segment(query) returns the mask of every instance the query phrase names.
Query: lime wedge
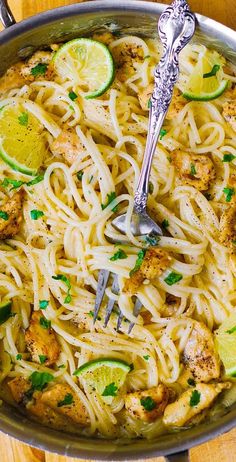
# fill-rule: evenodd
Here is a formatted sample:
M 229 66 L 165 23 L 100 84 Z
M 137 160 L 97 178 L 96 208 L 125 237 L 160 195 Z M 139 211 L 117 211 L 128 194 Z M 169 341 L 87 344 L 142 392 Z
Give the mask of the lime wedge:
M 79 90 L 87 100 L 88 99 L 94 98 L 103 94 L 113 82 L 115 73 L 114 70 L 114 64 L 112 56 L 108 48 L 100 42 L 91 39 L 83 38 L 79 38 L 66 43 L 58 50 L 53 59 L 53 62 L 56 72 L 63 81 L 71 81 L 73 90 L 75 93 Z
M 0 112 L 0 155 L 5 162 L 13 168 L 13 169 L 29 175 L 35 175 L 42 164 L 47 150 L 45 140 L 41 133 L 42 133 L 42 126 L 37 119 L 20 104 L 9 104 L 2 108 Z
M 7 300 L 0 303 L 0 324 L 3 324 L 11 315 L 11 309 L 12 305 L 11 301 Z
M 190 91 L 185 91 L 183 94 L 183 95 L 186 99 L 198 101 L 209 101 L 215 99 L 220 96 L 226 90 L 228 83 L 229 82 L 225 80 L 221 80 L 223 81 L 218 85 L 217 89 L 212 91 L 212 92 L 201 91 L 200 93 L 194 93 Z
M 127 375 L 131 368 L 126 362 L 114 359 L 106 358 L 91 361 L 84 364 L 74 372 L 74 376 L 75 375 L 84 379 L 91 388 L 96 390 L 106 404 L 111 404 L 115 396 L 117 396 L 118 391 L 125 381 Z
M 222 323 L 219 329 L 215 331 L 215 342 L 217 350 L 225 368 L 225 372 L 226 376 L 236 377 L 236 313 L 233 313 Z

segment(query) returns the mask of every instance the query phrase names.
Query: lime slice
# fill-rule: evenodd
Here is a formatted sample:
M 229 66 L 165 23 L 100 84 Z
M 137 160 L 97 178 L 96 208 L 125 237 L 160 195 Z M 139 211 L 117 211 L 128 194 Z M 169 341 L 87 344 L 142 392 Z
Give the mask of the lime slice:
M 86 382 L 91 388 L 96 390 L 106 404 L 111 404 L 118 391 L 125 381 L 127 375 L 131 368 L 126 362 L 114 359 L 106 358 L 91 361 L 84 364 L 78 369 L 73 374 L 77 376 L 83 378 Z
M 57 73 L 64 82 L 70 80 L 74 91 L 82 90 L 83 94 L 86 99 L 94 98 L 103 94 L 108 88 L 114 80 L 115 70 L 113 59 L 109 50 L 103 43 L 90 39 L 84 38 L 80 38 L 71 41 L 62 46 L 55 55 L 53 59 L 54 66 Z
M 222 68 L 224 63 L 221 56 L 217 52 L 213 51 L 206 50 L 205 53 L 199 55 L 198 60 L 191 75 L 186 77 L 186 81 L 184 86 L 183 95 L 186 98 L 190 100 L 201 101 L 207 101 L 212 100 L 220 96 L 224 92 L 227 87 L 228 81 L 223 79 L 223 73 Z
M 0 303 L 0 325 L 4 323 L 11 315 L 11 308 L 12 304 L 11 301 L 7 300 Z
M 236 377 L 236 313 L 233 313 L 223 322 L 219 329 L 215 331 L 215 341 L 217 350 L 225 368 L 226 375 L 232 377 Z
M 0 112 L 0 155 L 5 162 L 13 168 L 13 169 L 29 175 L 35 175 L 42 164 L 46 153 L 46 145 L 44 137 L 41 135 L 42 131 L 42 126 L 37 119 L 20 104 L 5 105 Z

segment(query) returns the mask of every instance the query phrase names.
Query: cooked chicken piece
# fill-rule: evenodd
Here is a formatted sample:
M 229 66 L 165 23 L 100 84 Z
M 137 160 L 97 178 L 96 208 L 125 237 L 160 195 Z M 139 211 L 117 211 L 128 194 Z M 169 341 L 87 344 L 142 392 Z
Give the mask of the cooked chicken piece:
M 75 131 L 69 130 L 63 130 L 60 134 L 54 141 L 50 147 L 52 153 L 56 156 L 62 156 L 66 163 L 70 166 L 77 160 L 78 156 L 81 152 L 86 151 L 83 145 L 79 139 Z
M 69 426 L 70 422 L 66 417 L 60 414 L 53 409 L 47 405 L 42 401 L 42 392 L 36 391 L 33 395 L 33 399 L 26 404 L 26 409 L 30 415 L 35 417 L 35 420 L 46 426 L 52 427 L 52 428 L 65 430 Z
M 163 414 L 165 408 L 172 393 L 164 384 L 159 384 L 159 385 L 148 390 L 133 392 L 135 393 L 130 393 L 125 396 L 125 406 L 128 411 L 134 418 L 147 422 L 153 422 L 159 417 Z
M 93 39 L 102 43 L 106 45 L 108 45 L 114 40 L 114 36 L 109 32 L 105 32 L 101 33 L 94 33 L 92 37 Z
M 23 77 L 27 80 L 31 81 L 43 79 L 44 80 L 50 80 L 53 74 L 53 67 L 51 64 L 52 56 L 53 56 L 52 52 L 44 51 L 37 51 L 26 62 L 22 64 L 21 69 L 21 73 Z M 39 70 L 34 76 L 34 68 L 39 65 L 46 65 L 44 67 L 44 68 L 41 66 L 41 71 Z
M 151 83 L 145 89 L 138 93 L 139 102 L 142 109 L 148 111 L 149 109 L 148 107 L 150 98 L 151 98 L 154 86 L 154 85 L 155 84 Z
M 31 383 L 26 379 L 22 377 L 15 377 L 15 378 L 8 382 L 8 384 L 7 384 L 10 389 L 12 395 L 14 399 L 18 404 L 22 403 L 25 399 L 25 393 L 30 390 L 31 386 Z
M 127 43 L 123 42 L 119 45 L 118 45 L 111 50 L 116 66 L 116 75 L 120 81 L 124 82 L 125 81 L 134 74 L 135 69 L 134 64 L 136 62 L 142 62 L 144 57 L 143 54 L 143 48 L 139 45 L 135 45 L 132 43 Z
M 10 238 L 18 233 L 20 225 L 23 219 L 22 215 L 22 211 L 23 201 L 24 190 L 17 191 L 11 198 L 8 198 L 6 202 L 1 206 L 1 210 L 4 214 L 4 218 L 0 218 L 0 239 L 5 239 Z
M 22 76 L 21 72 L 21 68 L 24 63 L 20 62 L 10 67 L 6 72 L 0 79 L 0 95 L 4 94 L 12 89 L 20 88 L 21 87 L 26 83 L 27 83 L 26 79 Z
M 174 316 L 176 313 L 180 305 L 181 299 L 171 294 L 167 294 L 165 303 L 162 309 L 162 315 L 167 317 Z
M 228 186 L 233 187 L 235 187 L 236 189 L 236 173 L 231 173 L 233 174 L 230 174 L 228 181 Z M 235 196 L 234 194 L 232 197 L 232 199 L 235 199 L 234 195 Z
M 166 119 L 171 120 L 177 117 L 179 113 L 184 107 L 188 102 L 182 95 L 180 91 L 175 87 L 174 90 L 173 95 L 169 109 L 166 116 Z
M 223 104 L 223 110 L 222 114 L 226 121 L 231 125 L 232 129 L 236 132 L 236 100 L 230 101 Z
M 162 273 L 170 264 L 171 259 L 167 252 L 161 249 L 156 248 L 152 248 L 147 250 L 140 267 L 137 271 L 134 272 L 130 278 L 126 280 L 123 290 L 124 292 L 132 294 L 136 293 L 139 287 L 145 279 L 153 279 L 161 275 Z
M 235 205 L 230 205 L 223 213 L 220 219 L 219 234 L 219 239 L 221 243 L 229 248 L 234 251 L 236 248 L 235 244 L 236 242 L 236 205 L 234 204 Z
M 71 419 L 77 424 L 85 426 L 89 424 L 89 416 L 85 407 L 79 397 L 70 386 L 66 384 L 62 384 L 58 383 L 43 393 L 41 398 L 42 402 L 51 408 Z M 67 397 L 71 404 L 63 404 L 63 400 Z
M 205 155 L 196 155 L 180 150 L 176 150 L 171 153 L 171 157 L 172 163 L 175 167 L 178 176 L 181 180 L 183 184 L 186 184 L 194 187 L 200 191 L 204 191 L 208 189 L 211 181 L 215 179 L 215 171 L 213 163 L 209 157 Z
M 46 356 L 46 359 L 44 363 L 47 366 L 54 364 L 58 358 L 60 353 L 60 346 L 57 340 L 56 336 L 54 332 L 51 328 L 45 328 L 40 322 L 40 320 L 45 320 L 40 310 L 33 313 L 31 318 L 29 327 L 25 333 L 25 339 L 27 348 L 29 351 L 34 362 L 40 363 L 40 356 Z
M 190 424 L 193 417 L 200 413 L 211 405 L 219 393 L 223 390 L 231 387 L 231 385 L 228 381 L 224 383 L 210 384 L 205 384 L 201 383 L 197 384 L 195 388 L 192 388 L 186 391 L 174 402 L 170 404 L 165 408 L 163 420 L 164 424 L 168 426 L 176 427 L 180 427 L 186 424 Z
M 183 361 L 186 366 L 192 373 L 194 377 L 197 381 L 202 382 L 207 382 L 211 380 L 219 377 L 220 371 L 220 366 L 219 359 L 214 343 L 213 337 L 211 332 L 204 324 L 200 322 L 194 321 L 194 323 L 192 331 L 185 346 L 183 353 Z

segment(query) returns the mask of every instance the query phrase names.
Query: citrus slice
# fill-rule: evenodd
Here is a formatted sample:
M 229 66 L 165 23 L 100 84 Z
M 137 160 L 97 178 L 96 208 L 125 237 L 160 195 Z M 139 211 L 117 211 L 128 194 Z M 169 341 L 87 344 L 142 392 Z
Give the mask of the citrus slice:
M 11 309 L 12 305 L 11 301 L 7 300 L 0 303 L 0 325 L 4 323 L 11 315 Z
M 5 162 L 13 168 L 13 169 L 29 175 L 35 175 L 42 164 L 46 153 L 46 145 L 44 137 L 42 135 L 42 126 L 33 114 L 29 113 L 21 104 L 12 103 L 12 104 L 7 105 L 0 110 L 0 155 Z
M 53 62 L 56 72 L 63 81 L 71 81 L 73 90 L 76 92 L 80 89 L 87 100 L 101 95 L 106 91 L 113 81 L 115 75 L 113 58 L 108 48 L 103 44 L 94 40 L 86 38 L 79 38 L 68 42 L 61 47 L 54 56 Z
M 223 322 L 219 329 L 215 331 L 215 341 L 217 350 L 222 361 L 224 366 L 226 375 L 232 377 L 236 377 L 236 313 L 233 313 Z
M 191 75 L 187 77 L 186 82 L 184 87 L 183 96 L 189 100 L 202 101 L 207 101 L 215 99 L 223 93 L 227 87 L 228 81 L 223 79 L 223 72 L 222 68 L 224 63 L 221 56 L 217 52 L 213 51 L 206 50 L 205 53 L 199 55 L 198 60 Z
M 119 360 L 107 358 L 102 358 L 104 359 L 99 359 L 90 361 L 84 364 L 74 372 L 74 376 L 75 375 L 84 379 L 91 388 L 96 390 L 106 404 L 111 404 L 118 391 L 124 383 L 127 375 L 131 368 L 126 362 Z

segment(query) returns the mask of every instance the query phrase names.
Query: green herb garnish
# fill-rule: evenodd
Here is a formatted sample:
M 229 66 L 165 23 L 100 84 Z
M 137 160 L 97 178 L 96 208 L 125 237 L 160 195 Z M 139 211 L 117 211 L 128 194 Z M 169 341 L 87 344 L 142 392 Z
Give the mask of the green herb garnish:
M 36 76 L 41 75 L 45 75 L 45 74 L 47 70 L 48 65 L 44 63 L 38 63 L 36 66 L 31 69 L 31 74 L 36 77 Z
M 107 202 L 105 204 L 101 204 L 101 207 L 103 211 L 110 203 L 116 199 L 116 193 L 114 192 L 109 193 L 111 194 L 107 194 Z M 113 212 L 117 212 L 118 210 L 118 205 L 115 205 L 112 209 Z
M 235 332 L 236 330 L 236 326 L 235 326 L 230 329 L 226 331 L 226 333 L 231 334 Z
M 111 261 L 115 261 L 119 259 L 126 259 L 128 257 L 126 253 L 121 249 L 117 249 L 119 250 L 110 258 Z
M 156 408 L 156 403 L 150 396 L 146 396 L 148 397 L 142 398 L 141 397 L 140 402 L 143 407 L 146 411 L 151 411 Z
M 37 220 L 41 217 L 44 216 L 44 212 L 36 209 L 30 211 L 30 216 L 32 220 Z
M 189 403 L 191 407 L 197 406 L 198 405 L 200 401 L 201 393 L 199 391 L 195 389 L 195 391 L 194 389 L 190 398 L 190 402 Z
M 156 235 L 152 234 L 148 234 L 150 235 L 145 236 L 145 240 L 147 244 L 151 246 L 154 246 L 158 245 L 159 240 L 160 242 L 160 237 Z
M 116 396 L 117 394 L 118 387 L 116 386 L 114 382 L 112 382 L 112 383 L 106 386 L 102 394 L 102 396 Z
M 9 215 L 4 211 L 0 210 L 0 218 L 6 221 L 9 219 Z
M 77 99 L 78 97 L 78 96 L 74 91 L 70 91 L 68 95 L 71 100 L 73 101 Z
M 49 303 L 49 301 L 47 300 L 40 300 L 39 302 L 39 306 L 41 310 L 42 310 L 46 309 Z
M 81 169 L 80 171 L 78 171 L 76 175 L 79 181 L 81 181 L 84 173 Z
M 171 286 L 172 285 L 178 282 L 183 278 L 182 274 L 177 273 L 175 272 L 171 272 L 164 280 L 167 284 Z
M 195 388 L 196 383 L 194 379 L 190 378 L 187 380 L 187 382 L 190 386 L 194 386 Z
M 154 189 L 153 183 L 151 182 L 149 182 L 148 187 L 148 193 L 151 194 L 153 193 Z
M 19 352 L 16 356 L 16 360 L 21 360 L 22 358 L 22 354 L 20 353 Z
M 74 403 L 73 395 L 71 393 L 67 393 L 69 394 L 66 394 L 63 400 L 58 402 L 57 405 L 59 407 L 65 406 L 66 405 L 70 405 Z
M 47 359 L 47 356 L 45 355 L 39 355 L 39 360 L 41 364 L 44 364 Z
M 169 221 L 166 219 L 164 219 L 161 224 L 163 229 L 167 229 L 169 226 Z
M 41 372 L 34 371 L 29 377 L 30 382 L 31 380 L 32 385 L 31 389 L 34 391 L 37 390 L 42 391 L 48 383 L 54 380 L 54 376 L 52 374 L 45 372 L 41 373 Z
M 149 360 L 150 356 L 151 355 L 144 355 L 143 357 L 147 362 Z
M 64 282 L 66 285 L 68 289 L 67 292 L 67 294 L 64 300 L 64 303 L 70 303 L 71 301 L 71 293 L 70 295 L 71 286 L 70 279 L 65 276 L 65 275 L 60 274 L 56 276 L 52 276 L 52 278 L 56 280 L 60 280 Z
M 197 171 L 196 173 L 196 169 L 195 166 L 192 162 L 190 168 L 190 173 L 192 176 L 196 175 Z
M 40 324 L 42 328 L 46 329 L 50 329 L 51 327 L 51 321 L 46 319 L 47 318 L 41 317 L 40 318 Z
M 138 252 L 137 259 L 135 263 L 135 264 L 134 268 L 130 271 L 129 275 L 131 276 L 137 271 L 140 269 L 142 263 L 146 253 L 146 249 L 142 249 L 142 250 Z
M 19 124 L 23 126 L 27 126 L 28 124 L 28 120 L 29 118 L 28 113 L 24 112 L 18 117 Z
M 203 74 L 203 78 L 208 78 L 216 75 L 216 74 L 220 69 L 221 66 L 217 64 L 215 64 L 212 68 L 210 72 L 206 73 Z
M 235 192 L 234 188 L 224 188 L 223 191 L 226 196 L 226 202 L 230 202 L 232 198 L 232 197 L 235 193 Z
M 160 137 L 159 135 L 160 139 L 161 141 L 166 134 L 167 134 L 167 130 L 163 129 L 161 129 L 160 132 Z
M 236 158 L 236 156 L 230 153 L 226 154 L 224 154 L 222 161 L 223 162 L 230 162 Z
M 151 107 L 151 98 L 149 98 L 147 105 L 148 109 L 152 108 Z
M 40 182 L 44 179 L 44 176 L 43 175 L 39 175 L 37 176 L 32 180 L 28 182 L 24 183 L 28 186 L 32 186 Z

